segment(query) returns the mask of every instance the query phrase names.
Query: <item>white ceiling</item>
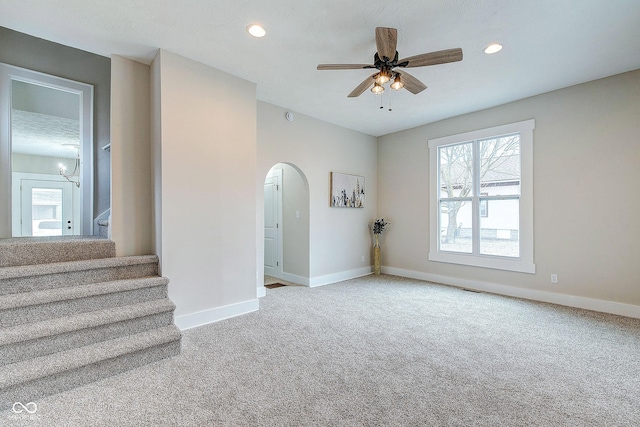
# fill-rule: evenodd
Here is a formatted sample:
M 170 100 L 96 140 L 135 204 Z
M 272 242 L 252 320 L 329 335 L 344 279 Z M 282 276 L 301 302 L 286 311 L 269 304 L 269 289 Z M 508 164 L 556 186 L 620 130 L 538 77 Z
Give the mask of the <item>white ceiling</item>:
M 11 88 L 11 141 L 12 153 L 65 158 L 76 158 L 78 154 L 81 140 L 80 135 L 80 96 L 77 94 L 28 82 L 13 80 Z
M 389 1 L 367 0 L 233 0 L 139 0 L 117 1 L 91 0 L 0 0 L 0 26 L 106 56 L 116 54 L 150 63 L 158 48 L 163 48 L 256 83 L 258 99 L 329 122 L 376 136 L 390 133 L 599 78 L 640 68 L 640 0 L 415 0 Z M 377 25 L 398 28 L 398 50 L 400 58 L 432 51 L 460 47 L 465 54 L 462 62 L 412 69 L 411 73 L 429 87 L 417 96 L 404 91 L 392 94 L 392 112 L 387 111 L 389 99 L 383 98 L 385 109 L 380 109 L 380 99 L 367 91 L 358 98 L 347 98 L 347 94 L 370 74 L 371 70 L 316 71 L 318 63 L 372 63 L 375 50 L 374 29 Z M 246 25 L 256 22 L 263 24 L 267 31 L 266 38 L 254 39 L 245 32 Z M 482 48 L 494 41 L 502 42 L 504 49 L 495 55 L 485 55 Z

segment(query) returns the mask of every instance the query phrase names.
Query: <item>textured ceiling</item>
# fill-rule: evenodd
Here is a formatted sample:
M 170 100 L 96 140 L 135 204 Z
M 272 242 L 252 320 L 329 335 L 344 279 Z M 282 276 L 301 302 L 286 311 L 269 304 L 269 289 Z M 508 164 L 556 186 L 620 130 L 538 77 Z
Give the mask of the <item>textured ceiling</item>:
M 618 73 L 640 68 L 640 0 L 407 0 L 392 2 L 366 0 L 239 0 L 231 1 L 209 0 L 136 0 L 122 1 L 86 0 L 0 0 L 0 26 L 107 56 L 116 54 L 149 63 L 160 47 L 256 83 L 258 99 L 332 123 L 377 136 L 462 114 Z M 462 62 L 412 69 L 411 73 L 426 84 L 428 89 L 414 96 L 405 90 L 382 98 L 385 109 L 380 109 L 380 98 L 368 92 L 354 99 L 345 96 L 369 74 L 370 70 L 316 71 L 318 63 L 372 63 L 375 48 L 374 29 L 377 25 L 398 28 L 398 49 L 400 57 L 456 47 L 463 48 L 464 58 Z M 248 36 L 244 27 L 253 22 L 264 24 L 267 36 L 258 40 Z M 504 50 L 494 55 L 483 54 L 483 48 L 494 40 L 504 44 Z
M 78 154 L 80 143 L 80 130 L 79 120 L 70 119 L 20 110 L 12 109 L 12 153 L 68 158 L 75 158 Z

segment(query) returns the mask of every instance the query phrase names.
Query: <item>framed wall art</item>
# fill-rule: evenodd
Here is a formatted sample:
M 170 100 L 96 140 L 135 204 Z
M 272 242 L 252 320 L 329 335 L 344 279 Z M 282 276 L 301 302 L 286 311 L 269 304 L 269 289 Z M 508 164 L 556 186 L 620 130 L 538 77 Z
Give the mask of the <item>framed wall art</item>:
M 363 208 L 365 201 L 365 177 L 354 175 L 335 172 L 330 172 L 330 207 L 358 208 Z

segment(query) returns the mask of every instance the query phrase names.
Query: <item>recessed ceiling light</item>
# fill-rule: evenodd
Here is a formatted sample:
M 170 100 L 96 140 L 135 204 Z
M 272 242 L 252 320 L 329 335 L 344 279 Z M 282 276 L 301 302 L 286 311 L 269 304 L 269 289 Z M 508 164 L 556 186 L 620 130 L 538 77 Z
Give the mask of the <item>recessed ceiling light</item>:
M 264 28 L 261 25 L 257 24 L 252 24 L 248 26 L 247 27 L 247 32 L 251 35 L 258 38 L 265 36 L 266 32 Z
M 486 47 L 484 51 L 487 54 L 491 54 L 499 52 L 503 47 L 502 45 L 497 43 L 493 43 Z

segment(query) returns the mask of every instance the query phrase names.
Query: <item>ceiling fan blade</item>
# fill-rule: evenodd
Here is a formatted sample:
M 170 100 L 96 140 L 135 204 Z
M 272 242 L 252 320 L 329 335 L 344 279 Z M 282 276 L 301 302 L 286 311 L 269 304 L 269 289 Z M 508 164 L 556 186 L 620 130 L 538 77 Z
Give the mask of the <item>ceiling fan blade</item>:
M 377 27 L 375 30 L 376 44 L 379 57 L 384 60 L 385 56 L 389 60 L 393 60 L 395 56 L 396 52 L 397 40 L 397 30 L 393 28 Z
M 317 70 L 340 70 L 359 69 L 376 68 L 372 65 L 368 64 L 320 64 L 317 66 Z
M 417 94 L 426 89 L 427 87 L 426 85 L 416 78 L 409 74 L 404 71 L 399 71 L 397 72 L 400 76 L 401 80 L 404 85 L 404 88 L 413 94 Z
M 459 61 L 463 59 L 462 49 L 458 48 L 432 52 L 408 57 L 398 61 L 398 66 L 408 68 L 426 66 L 441 64 Z M 406 62 L 406 65 L 401 65 Z
M 347 96 L 350 97 L 357 97 L 361 95 L 367 89 L 374 84 L 374 77 L 378 73 L 374 73 L 366 79 Z

